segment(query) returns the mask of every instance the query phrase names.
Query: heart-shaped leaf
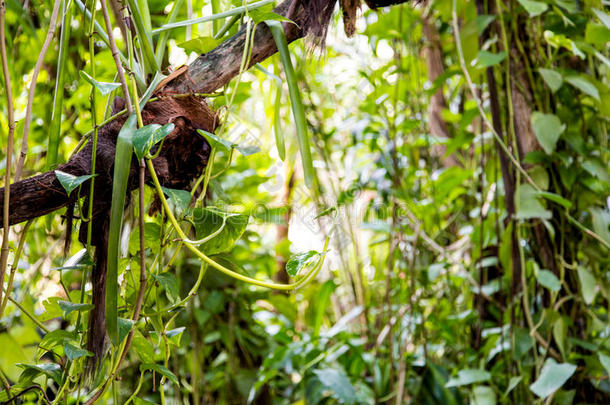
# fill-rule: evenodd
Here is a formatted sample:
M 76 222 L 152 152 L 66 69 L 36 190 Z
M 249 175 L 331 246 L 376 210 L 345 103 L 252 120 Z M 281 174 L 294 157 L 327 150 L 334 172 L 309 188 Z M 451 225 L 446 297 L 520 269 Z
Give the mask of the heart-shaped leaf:
M 161 187 L 164 194 L 169 198 L 169 203 L 175 207 L 179 214 L 180 214 L 187 210 L 191 200 L 191 195 L 188 191 Z
M 546 398 L 557 390 L 562 387 L 565 382 L 569 379 L 576 370 L 576 366 L 569 363 L 558 363 L 550 358 L 546 360 L 539 377 L 534 383 L 530 385 L 530 389 L 540 398 Z
M 85 356 L 90 358 L 94 354 L 86 350 L 76 346 L 68 342 L 65 342 L 63 346 L 64 348 L 64 352 L 67 358 L 71 361 Z
M 92 175 L 75 176 L 69 173 L 64 172 L 59 170 L 55 170 L 54 172 L 58 180 L 69 196 L 73 190 L 80 186 L 84 182 L 95 176 Z
M 223 227 L 219 234 L 212 239 L 201 245 L 202 250 L 209 255 L 215 254 L 230 250 L 234 244 L 241 236 L 245 230 L 249 220 L 249 216 L 244 214 L 226 213 L 208 208 L 200 208 L 193 211 L 193 220 L 196 230 L 197 238 L 201 239 L 206 237 L 219 230 L 220 227 Z
M 227 152 L 234 147 L 234 144 L 228 140 L 222 139 L 214 134 L 204 130 L 198 129 L 199 133 L 206 138 L 212 148 L 219 150 L 224 150 L 222 151 Z
M 566 127 L 565 124 L 562 124 L 558 117 L 553 114 L 544 114 L 536 111 L 531 114 L 531 122 L 534 133 L 539 143 L 547 154 L 551 154 L 554 150 L 557 142 L 560 136 L 564 131 Z
M 150 124 L 136 130 L 133 136 L 133 144 L 134 150 L 138 159 L 141 159 L 149 153 L 153 146 L 162 140 L 173 131 L 175 127 L 173 123 L 169 123 L 162 126 L 158 124 Z
M 287 263 L 286 266 L 286 272 L 292 277 L 297 276 L 304 269 L 311 266 L 317 262 L 318 256 L 321 255 L 317 252 L 312 250 L 310 251 L 301 253 L 293 255 Z
M 93 304 L 79 303 L 75 303 L 67 301 L 60 300 L 56 301 L 63 312 L 65 318 L 72 312 L 77 311 L 82 312 L 87 311 L 93 308 Z

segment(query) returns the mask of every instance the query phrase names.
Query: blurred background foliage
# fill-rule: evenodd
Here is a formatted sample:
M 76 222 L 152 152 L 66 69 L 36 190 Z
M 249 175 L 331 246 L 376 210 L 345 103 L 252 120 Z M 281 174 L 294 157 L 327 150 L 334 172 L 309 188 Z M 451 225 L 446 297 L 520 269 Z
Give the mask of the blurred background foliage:
M 149 286 L 133 343 L 116 379 L 99 403 L 123 403 L 138 389 L 133 403 L 394 404 L 610 403 L 609 280 L 610 215 L 607 126 L 610 115 L 610 16 L 607 3 L 596 1 L 537 0 L 497 1 L 436 0 L 375 10 L 362 9 L 354 38 L 345 37 L 338 14 L 333 20 L 324 50 L 299 41 L 290 46 L 306 113 L 317 181 L 311 190 L 304 185 L 283 69 L 277 54 L 242 75 L 209 103 L 222 111 L 226 123 L 221 137 L 259 151 L 250 155 L 218 153 L 206 205 L 250 215 L 248 226 L 229 251 L 218 254 L 214 259 L 249 276 L 286 281 L 285 265 L 291 254 L 321 249 L 327 236 L 331 242 L 322 273 L 307 286 L 286 294 L 247 285 L 209 269 L 198 290 L 187 303 L 169 312 L 159 311 L 187 297 L 200 272 L 199 260 L 163 234 L 166 224 L 159 214 L 148 218 L 146 239 Z M 39 218 L 27 229 L 17 225 L 10 230 L 13 254 L 22 231 L 27 232 L 20 262 L 9 261 L 17 270 L 7 306 L 0 320 L 0 364 L 4 385 L 0 401 L 31 387 L 18 401 L 78 403 L 107 377 L 107 368 L 100 369 L 93 383 L 82 380 L 82 330 L 75 330 L 76 318 L 87 309 L 67 311 L 60 302 L 75 301 L 89 265 L 70 266 L 65 260 L 83 249 L 73 231 L 70 253 L 63 253 L 64 212 Z M 19 150 L 31 73 L 49 25 L 52 1 L 6 1 L 8 55 L 17 120 L 15 147 Z M 67 57 L 59 155 L 64 162 L 91 125 L 90 87 L 78 72 L 89 69 L 88 25 L 76 3 L 68 2 L 73 11 Z M 38 77 L 24 178 L 44 170 L 59 49 L 54 40 Z M 136 294 L 138 259 L 137 207 L 129 206 L 122 244 L 120 314 L 126 317 Z M 220 24 L 206 23 L 171 31 L 163 68 L 183 65 L 197 56 L 188 40 L 217 33 Z M 156 2 L 148 2 L 152 27 L 163 26 L 171 9 L 179 3 L 178 20 L 203 16 L 242 4 L 228 1 Z M 95 68 L 97 81 L 116 82 L 111 51 L 96 39 Z M 285 161 L 277 155 L 275 131 L 280 131 L 288 146 Z M 6 105 L 3 101 L 0 130 L 4 145 L 7 135 Z M 166 264 L 176 254 L 165 272 L 152 265 L 158 254 Z M 99 118 L 109 110 L 110 97 L 97 104 Z M 497 145 L 498 136 L 511 151 L 513 163 Z M 24 312 L 45 324 L 45 331 Z M 0 170 L 6 171 L 4 148 Z

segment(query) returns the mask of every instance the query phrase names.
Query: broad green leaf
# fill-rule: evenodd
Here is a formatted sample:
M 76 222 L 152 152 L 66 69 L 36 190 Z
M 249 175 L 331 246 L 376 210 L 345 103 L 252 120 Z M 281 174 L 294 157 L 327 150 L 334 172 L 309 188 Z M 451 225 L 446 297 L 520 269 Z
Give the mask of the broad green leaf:
M 294 277 L 301 273 L 303 269 L 313 265 L 317 261 L 319 254 L 318 252 L 312 250 L 310 251 L 293 255 L 287 263 L 286 266 L 286 272 L 292 277 Z
M 486 28 L 496 19 L 496 16 L 487 14 L 485 15 L 480 15 L 476 17 L 475 22 L 477 27 L 477 31 L 480 36 Z
M 203 252 L 209 255 L 216 254 L 230 250 L 234 244 L 241 236 L 245 230 L 249 220 L 249 216 L 244 214 L 226 213 L 208 208 L 198 208 L 193 211 L 193 221 L 195 225 L 196 233 L 198 239 L 204 238 L 219 230 L 222 226 L 220 233 L 210 240 L 200 246 Z M 223 219 L 227 220 L 223 227 Z
M 562 74 L 554 70 L 542 68 L 537 69 L 545 82 L 549 87 L 553 93 L 557 91 L 562 86 L 563 82 L 563 78 Z
M 173 123 L 169 123 L 162 126 L 158 124 L 150 124 L 136 130 L 132 139 L 134 150 L 138 159 L 141 159 L 147 155 L 153 147 L 173 131 L 175 127 Z
M 70 195 L 72 191 L 78 187 L 84 182 L 94 177 L 94 175 L 90 175 L 76 176 L 59 170 L 55 170 L 54 172 L 58 180 L 62 186 L 65 190 L 68 196 Z
M 155 280 L 165 289 L 166 295 L 168 299 L 172 302 L 176 302 L 180 299 L 179 293 L 179 289 L 178 284 L 173 274 L 167 273 L 160 274 L 154 275 Z
M 181 336 L 182 338 L 183 333 L 186 328 L 184 327 L 180 327 L 167 331 L 165 335 L 169 338 L 170 342 L 177 346 L 180 346 Z
M 24 370 L 19 378 L 19 382 L 28 382 L 33 380 L 40 375 L 44 375 L 50 378 L 58 384 L 62 383 L 61 382 L 61 377 L 62 371 L 60 365 L 55 363 L 45 363 L 33 365 L 20 363 L 16 365 L 24 369 Z
M 57 329 L 46 334 L 40 342 L 38 346 L 36 357 L 38 359 L 42 357 L 45 353 L 52 350 L 57 347 L 63 347 L 64 342 L 76 339 L 76 334 L 73 332 L 69 332 L 62 329 Z
M 491 387 L 487 386 L 475 386 L 473 389 L 473 398 L 472 405 L 496 405 L 497 401 L 495 392 Z
M 118 334 L 119 342 L 122 342 L 127 336 L 135 324 L 134 320 L 119 317 L 118 320 Z
M 214 37 L 206 36 L 201 36 L 178 44 L 176 45 L 188 52 L 194 52 L 198 54 L 203 54 L 207 53 L 217 47 L 221 43 L 223 42 L 223 39 L 215 39 Z
M 518 187 L 517 194 L 518 204 L 516 216 L 517 219 L 527 219 L 534 218 L 549 219 L 552 217 L 552 213 L 544 208 L 538 199 L 538 193 L 530 184 L 523 184 Z
M 599 91 L 595 85 L 586 77 L 581 75 L 582 76 L 569 76 L 565 78 L 566 82 L 567 82 L 576 88 L 580 90 L 586 94 L 592 97 L 598 101 L 601 101 Z
M 572 376 L 576 369 L 575 365 L 568 363 L 557 363 L 554 359 L 550 358 L 545 361 L 545 362 L 538 379 L 532 384 L 530 386 L 531 391 L 541 398 L 545 398 L 552 394 L 564 385 L 564 383 Z
M 510 378 L 508 386 L 504 394 L 505 398 L 522 380 L 523 378 L 523 376 L 516 376 Z
M 461 386 L 480 382 L 487 381 L 491 379 L 491 375 L 488 371 L 480 369 L 464 369 L 458 371 L 458 376 L 450 378 L 448 382 L 444 386 L 448 388 Z
M 155 355 L 155 351 L 153 345 L 144 337 L 137 331 L 132 341 L 132 346 L 135 350 L 138 356 L 143 363 L 154 363 Z
M 93 356 L 93 353 L 89 352 L 89 351 L 76 346 L 66 341 L 63 345 L 64 349 L 64 352 L 67 358 L 71 361 L 81 357 L 89 357 Z
M 551 271 L 547 270 L 539 270 L 537 276 L 538 283 L 548 289 L 555 292 L 560 290 L 561 286 L 558 278 Z
M 592 9 L 595 14 L 604 25 L 606 28 L 610 29 L 610 15 L 606 12 L 602 10 L 594 8 Z
M 608 243 L 610 243 L 610 211 L 599 208 L 593 207 L 589 209 L 592 217 L 592 223 L 594 231 L 604 240 Z
M 581 288 L 581 292 L 584 300 L 587 305 L 590 305 L 594 300 L 597 293 L 597 283 L 595 278 L 588 270 L 584 268 L 579 266 L 577 270 Z
M 175 374 L 165 367 L 161 365 L 153 363 L 145 363 L 140 365 L 140 371 L 142 372 L 148 370 L 152 370 L 160 374 L 168 379 L 174 383 L 174 384 L 179 385 L 178 379 Z
M 83 79 L 95 87 L 102 95 L 106 95 L 110 93 L 122 85 L 119 83 L 100 82 L 91 77 L 89 74 L 82 70 L 81 69 L 80 74 Z
M 108 243 L 107 280 L 105 303 L 107 333 L 114 345 L 119 345 L 118 316 L 118 278 L 119 256 L 119 244 L 126 198 L 127 186 L 133 152 L 132 138 L 136 130 L 137 119 L 134 113 L 127 120 L 119 132 L 117 139 L 114 166 L 111 210 Z
M 600 352 L 598 352 L 598 357 L 600 362 L 604 368 L 608 376 L 609 375 L 610 377 L 610 356 L 608 356 Z
M 488 51 L 482 50 L 478 52 L 476 59 L 471 63 L 478 68 L 482 69 L 496 65 L 503 61 L 506 57 L 506 52 L 503 51 L 498 53 L 492 53 Z
M 68 317 L 69 314 L 74 311 L 83 312 L 93 309 L 93 304 L 81 303 L 75 303 L 67 301 L 60 300 L 56 301 L 63 312 L 64 317 Z
M 560 136 L 564 131 L 566 127 L 565 124 L 562 124 L 558 117 L 553 114 L 544 114 L 536 111 L 531 114 L 531 120 L 532 128 L 539 143 L 547 154 L 552 154 L 555 149 L 556 144 Z
M 532 0 L 517 0 L 525 9 L 528 13 L 530 17 L 534 17 L 539 15 L 543 13 L 548 9 L 548 5 L 546 3 Z
M 325 369 L 313 370 L 313 372 L 318 378 L 321 384 L 323 385 L 333 393 L 333 397 L 335 398 L 344 404 L 354 404 L 356 399 L 356 392 L 349 379 L 343 370 L 331 368 L 327 368 Z
M 210 132 L 200 129 L 196 130 L 203 136 L 204 136 L 212 148 L 223 151 L 228 153 L 234 145 L 233 143 L 227 140 L 221 138 Z
M 607 165 L 605 165 L 597 159 L 593 158 L 588 158 L 582 162 L 583 168 L 592 175 L 605 182 L 610 183 L 610 178 L 609 169 Z
M 164 193 L 169 199 L 169 203 L 175 207 L 178 214 L 181 214 L 187 210 L 191 201 L 191 195 L 188 191 L 161 187 Z

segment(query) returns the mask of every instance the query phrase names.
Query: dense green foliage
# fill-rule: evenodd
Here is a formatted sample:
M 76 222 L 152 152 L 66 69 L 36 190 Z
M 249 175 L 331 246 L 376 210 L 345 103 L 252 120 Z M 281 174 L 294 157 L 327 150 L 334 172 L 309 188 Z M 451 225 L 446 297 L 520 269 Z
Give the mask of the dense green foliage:
M 209 100 L 224 122 L 215 135 L 202 132 L 211 144 L 213 162 L 199 180 L 200 199 L 183 190 L 146 188 L 145 241 L 146 287 L 139 321 L 131 322 L 139 290 L 140 246 L 138 191 L 134 192 L 122 223 L 114 221 L 118 284 L 114 284 L 118 321 L 103 365 L 89 378 L 85 374 L 86 317 L 91 308 L 87 282 L 93 262 L 73 231 L 70 252 L 63 252 L 64 224 L 60 211 L 11 228 L 9 266 L 3 284 L 10 301 L 0 307 L 0 403 L 17 394 L 22 402 L 80 403 L 103 387 L 100 403 L 439 404 L 554 403 L 610 403 L 610 176 L 607 126 L 610 118 L 610 14 L 606 3 L 597 1 L 537 0 L 492 1 L 438 0 L 375 10 L 363 9 L 354 38 L 344 37 L 339 15 L 332 21 L 325 49 L 313 49 L 301 40 L 289 46 L 294 72 L 288 66 L 289 54 L 275 55 L 237 78 Z M 109 116 L 114 95 L 122 96 L 111 51 L 98 33 L 89 41 L 90 26 L 77 0 L 60 7 L 58 29 L 38 76 L 24 178 L 66 160 L 89 131 Z M 129 82 L 141 97 L 156 73 L 185 63 L 236 32 L 237 24 L 278 19 L 263 8 L 246 14 L 219 39 L 223 20 L 152 34 L 149 29 L 190 18 L 186 1 L 129 1 L 140 37 L 132 45 L 139 63 Z M 22 2 L 6 1 L 7 57 L 16 116 L 14 165 L 18 159 L 32 72 L 48 29 L 53 1 Z M 145 157 L 174 128 L 149 125 L 136 131 L 133 120 L 125 153 Z M 306 284 L 291 292 L 275 291 L 232 278 L 209 265 L 208 257 L 225 268 L 254 279 Z M 192 1 L 193 18 L 242 6 L 241 1 Z M 5 162 L 9 120 L 4 87 L 0 131 Z M 78 194 L 85 179 L 58 173 L 65 190 Z M 155 213 L 147 210 L 165 193 L 169 204 Z M 135 331 L 124 361 L 119 361 L 129 330 Z M 115 28 L 119 50 L 128 55 L 128 44 Z M 167 208 L 174 214 L 186 236 L 174 229 Z M 87 207 L 76 207 L 76 217 L 87 218 Z M 299 158 L 310 145 L 312 157 Z M 98 9 L 99 32 L 105 24 Z

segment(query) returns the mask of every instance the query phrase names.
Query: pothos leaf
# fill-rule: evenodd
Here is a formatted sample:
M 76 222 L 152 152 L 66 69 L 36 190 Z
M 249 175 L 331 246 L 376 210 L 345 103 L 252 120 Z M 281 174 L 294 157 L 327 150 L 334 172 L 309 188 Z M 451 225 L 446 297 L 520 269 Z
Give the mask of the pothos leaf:
M 245 230 L 249 220 L 249 216 L 244 214 L 227 213 L 208 208 L 200 208 L 193 211 L 193 220 L 196 230 L 197 238 L 201 239 L 208 236 L 222 228 L 218 235 L 201 245 L 202 250 L 209 255 L 217 254 L 231 249 L 234 244 L 241 236 Z
M 140 371 L 142 372 L 148 370 L 152 370 L 160 374 L 168 379 L 174 383 L 174 384 L 179 385 L 178 380 L 175 374 L 165 367 L 154 363 L 145 363 L 140 365 Z
M 307 252 L 297 254 L 292 256 L 286 265 L 286 271 L 291 277 L 295 277 L 304 269 L 312 265 L 316 262 L 319 255 L 319 253 L 312 250 Z
M 95 176 L 90 174 L 89 175 L 77 176 L 58 170 L 54 170 L 55 174 L 58 180 L 69 196 L 73 190 L 80 186 L 80 185 Z
M 173 131 L 175 127 L 173 123 L 169 123 L 162 126 L 158 124 L 150 124 L 140 128 L 133 134 L 133 144 L 134 150 L 138 159 L 141 159 L 149 153 L 153 146 L 162 140 Z

